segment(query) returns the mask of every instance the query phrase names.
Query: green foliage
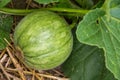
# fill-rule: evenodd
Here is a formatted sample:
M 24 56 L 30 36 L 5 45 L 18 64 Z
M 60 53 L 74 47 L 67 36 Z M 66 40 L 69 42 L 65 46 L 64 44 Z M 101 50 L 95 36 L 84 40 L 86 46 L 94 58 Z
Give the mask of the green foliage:
M 94 4 L 93 0 L 75 0 L 79 5 L 80 6 L 83 8 L 85 8 L 90 9 Z
M 0 50 L 4 49 L 5 48 L 7 44 L 4 39 L 7 39 L 9 41 L 10 40 L 10 36 L 8 35 L 10 35 L 10 31 L 12 26 L 12 21 L 13 23 L 12 18 L 11 16 L 7 15 L 0 14 Z
M 50 3 L 59 2 L 59 0 L 33 0 L 40 4 L 49 4 Z
M 76 3 L 76 5 L 84 9 L 90 9 L 97 8 L 102 6 L 104 2 L 104 0 L 75 0 L 72 2 Z
M 105 53 L 105 55 L 106 67 L 114 74 L 117 79 L 120 79 L 120 67 L 119 60 L 120 62 L 120 57 L 119 52 L 120 54 L 120 47 L 119 49 L 120 43 L 120 38 L 119 33 L 120 35 L 120 28 L 119 30 L 120 26 L 120 18 L 119 13 L 120 15 L 120 9 L 119 5 L 115 5 L 113 0 L 112 3 L 108 0 L 106 0 L 106 2 L 103 7 L 103 11 L 102 9 L 96 9 L 91 11 L 87 14 L 85 15 L 83 20 L 79 23 L 76 34 L 77 34 L 77 37 L 79 41 L 86 44 L 98 46 L 99 48 L 103 48 Z M 110 4 L 114 4 L 114 7 L 110 8 L 111 7 Z M 119 0 L 118 3 L 120 2 Z
M 52 7 L 60 7 L 63 8 L 61 7 L 66 8 L 79 8 L 79 6 L 78 6 L 70 1 L 71 0 L 60 0 L 59 3 Z
M 0 8 L 1 8 L 7 5 L 11 0 L 0 0 Z
M 99 49 L 96 47 L 89 46 L 84 44 L 82 44 L 77 40 L 75 36 L 74 37 L 74 44 L 72 53 L 68 60 L 64 63 L 62 67 L 64 72 L 70 79 L 71 80 L 115 80 L 115 79 L 112 74 L 112 73 L 109 72 L 105 67 L 104 59 L 103 50 Z

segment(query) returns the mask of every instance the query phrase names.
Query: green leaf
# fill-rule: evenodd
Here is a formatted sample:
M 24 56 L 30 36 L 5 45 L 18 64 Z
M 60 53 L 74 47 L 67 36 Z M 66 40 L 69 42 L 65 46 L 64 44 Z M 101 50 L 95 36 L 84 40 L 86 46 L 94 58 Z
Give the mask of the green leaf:
M 60 0 L 58 4 L 54 5 L 57 7 L 70 8 L 81 8 L 79 7 L 72 2 L 73 1 L 67 0 Z
M 33 0 L 36 2 L 40 4 L 47 4 L 57 2 L 59 2 L 59 0 Z
M 104 0 L 74 0 L 75 3 L 79 6 L 84 9 L 89 9 L 98 8 L 102 6 L 104 2 Z
M 87 14 L 84 17 L 84 18 L 79 24 L 76 32 L 78 40 L 81 42 L 86 44 L 98 46 L 99 48 L 103 48 L 105 53 L 105 56 L 106 66 L 114 75 L 117 79 L 120 79 L 120 47 L 119 49 L 120 45 L 120 14 L 119 16 L 120 12 L 120 8 L 119 5 L 114 4 L 117 2 L 113 3 L 115 2 L 111 0 L 106 0 L 106 4 L 104 5 L 103 10 L 101 9 L 96 9 L 91 11 Z M 116 0 L 114 1 L 119 1 L 119 2 L 116 3 L 120 3 L 120 2 L 120 0 Z M 112 1 L 110 2 L 107 1 Z
M 104 59 L 103 50 L 99 49 L 96 47 L 89 46 L 84 44 L 82 44 L 78 41 L 76 40 L 78 39 L 74 38 L 74 43 L 73 50 L 71 55 L 68 59 L 63 65 L 62 67 L 64 72 L 70 80 L 115 80 L 115 77 L 114 79 L 113 74 L 108 71 L 105 66 Z
M 93 0 L 75 0 L 81 7 L 85 9 L 86 7 L 86 9 L 90 9 L 94 4 Z
M 0 0 L 0 8 L 1 8 L 7 5 L 11 0 Z
M 0 14 L 0 50 L 1 50 L 5 48 L 7 44 L 4 39 L 7 39 L 9 42 L 10 39 L 10 35 L 9 37 L 11 29 L 13 20 L 11 16 L 7 15 Z

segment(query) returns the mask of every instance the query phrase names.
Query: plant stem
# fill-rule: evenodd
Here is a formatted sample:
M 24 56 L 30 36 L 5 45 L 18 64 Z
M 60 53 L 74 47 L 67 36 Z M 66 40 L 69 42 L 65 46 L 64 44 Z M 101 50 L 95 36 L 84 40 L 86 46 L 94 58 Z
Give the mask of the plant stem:
M 111 0 L 105 0 L 104 4 L 103 4 L 102 8 L 106 13 L 108 22 L 110 19 L 110 4 Z
M 72 29 L 75 27 L 76 23 L 77 22 L 75 22 L 71 24 L 70 27 Z
M 47 10 L 61 12 L 74 13 L 86 14 L 89 10 L 77 9 L 63 8 L 48 8 L 34 9 L 19 9 L 5 8 L 0 8 L 0 13 L 8 14 L 15 15 L 25 15 L 34 11 L 43 10 Z
M 0 8 L 0 13 L 8 14 L 13 15 L 25 15 L 31 12 L 36 11 L 31 9 L 30 10 L 24 9 L 18 9 L 6 8 Z

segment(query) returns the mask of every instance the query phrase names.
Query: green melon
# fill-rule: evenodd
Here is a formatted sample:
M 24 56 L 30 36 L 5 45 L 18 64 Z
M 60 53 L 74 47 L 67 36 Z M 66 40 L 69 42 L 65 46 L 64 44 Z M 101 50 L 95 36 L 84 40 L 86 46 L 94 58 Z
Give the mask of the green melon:
M 64 62 L 67 59 L 71 52 L 73 44 L 73 38 L 70 27 L 69 26 L 65 20 L 56 14 L 52 12 L 48 11 L 39 11 L 28 14 L 25 18 L 23 18 L 17 26 L 14 33 L 14 42 L 15 46 L 21 50 L 21 54 L 24 56 L 23 59 L 28 66 L 35 69 L 40 70 L 46 70 L 54 68 L 58 66 Z

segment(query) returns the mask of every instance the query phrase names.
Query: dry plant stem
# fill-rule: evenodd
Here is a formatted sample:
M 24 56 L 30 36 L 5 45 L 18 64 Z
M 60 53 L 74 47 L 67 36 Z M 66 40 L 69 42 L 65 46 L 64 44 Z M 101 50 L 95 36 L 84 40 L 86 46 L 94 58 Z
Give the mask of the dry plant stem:
M 21 77 L 19 75 L 18 70 L 17 68 L 15 72 L 15 70 L 10 70 L 7 68 L 5 68 L 6 72 L 11 73 L 8 75 L 14 75 L 12 76 L 19 77 L 21 80 Z M 9 77 L 13 78 L 10 76 L 9 76 Z
M 10 74 L 8 74 L 9 77 L 16 80 L 21 80 L 21 79 L 17 77 Z
M 14 47 L 10 44 L 6 38 L 4 38 L 5 41 L 12 49 L 13 50 L 15 51 Z
M 0 56 L 1 59 L 4 54 L 5 54 L 6 50 L 5 48 L 1 53 Z
M 5 78 L 3 77 L 3 73 L 0 72 L 0 79 L 1 79 Z
M 30 5 L 30 4 L 32 1 L 33 0 L 29 0 L 25 1 L 28 2 L 26 9 L 28 9 Z
M 4 54 L 0 61 L 2 63 L 6 60 L 7 56 L 7 54 Z
M 10 63 L 11 59 L 9 57 L 8 60 L 6 64 L 5 63 L 5 68 L 7 68 Z
M 35 73 L 34 72 L 34 76 L 39 80 L 43 80 L 41 78 L 41 76 L 40 76 Z M 34 71 L 28 68 L 30 71 L 31 72 L 32 72 Z
M 54 76 L 42 74 L 38 74 L 38 75 L 48 78 L 59 80 L 70 80 L 66 78 L 62 78 Z
M 42 77 L 35 74 L 35 77 L 39 80 L 43 80 L 40 78 Z
M 10 34 L 10 38 L 11 42 L 15 42 L 14 41 L 13 37 L 12 39 L 13 35 L 14 34 Z M 11 30 L 14 32 L 14 29 Z
M 20 65 L 17 61 L 12 55 L 9 49 L 8 50 L 8 46 L 6 49 L 14 65 L 18 70 L 19 68 L 18 72 L 22 80 L 26 80 L 24 75 L 23 72 L 23 71 Z
M 56 70 L 53 70 L 54 72 L 60 75 L 65 77 L 64 74 L 63 74 Z
M 54 76 L 44 74 L 36 73 L 34 74 L 37 75 L 48 78 L 52 79 L 61 80 L 70 80 L 66 78 L 62 78 Z M 24 73 L 28 74 L 32 74 L 32 72 L 24 71 Z
M 2 64 L 1 63 L 0 61 L 0 66 L 7 79 L 7 80 L 11 80 L 10 79 L 7 72 L 5 70 Z
M 14 8 L 14 5 L 13 0 L 11 0 L 11 4 L 10 2 L 12 8 Z
M 11 71 L 17 72 L 18 70 L 18 69 L 6 68 L 6 70 Z
M 33 76 L 32 74 L 32 80 L 35 80 L 35 75 L 34 77 L 35 73 L 35 70 L 33 70 L 32 72 Z

